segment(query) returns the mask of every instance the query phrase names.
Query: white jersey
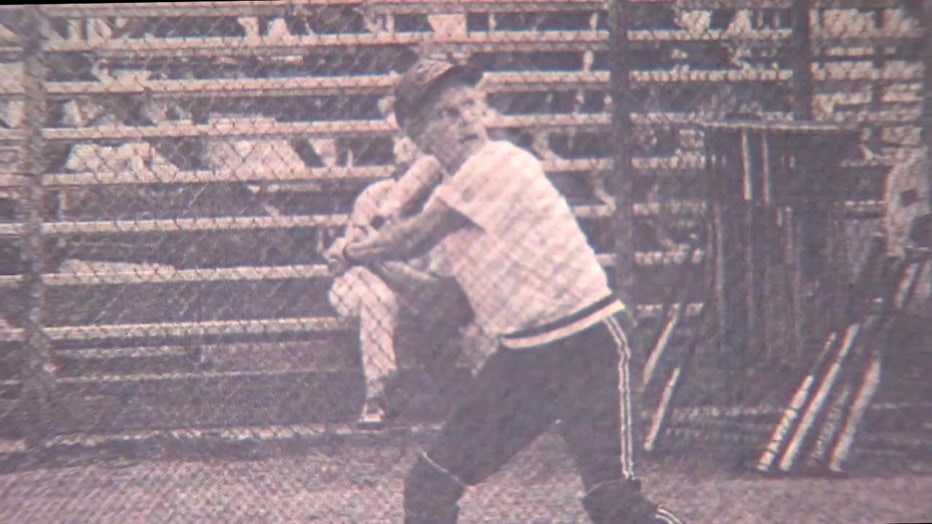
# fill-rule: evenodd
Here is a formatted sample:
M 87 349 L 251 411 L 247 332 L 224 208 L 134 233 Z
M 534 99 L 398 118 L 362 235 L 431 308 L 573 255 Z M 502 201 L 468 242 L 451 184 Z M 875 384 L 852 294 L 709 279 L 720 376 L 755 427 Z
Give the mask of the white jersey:
M 490 334 L 503 335 L 531 328 L 566 317 L 612 295 L 606 276 L 566 200 L 549 181 L 539 161 L 528 152 L 508 142 L 491 141 L 466 161 L 456 174 L 446 178 L 435 190 L 432 196 L 467 217 L 473 224 L 446 237 L 432 252 L 437 270 L 456 279 L 468 297 L 480 326 Z

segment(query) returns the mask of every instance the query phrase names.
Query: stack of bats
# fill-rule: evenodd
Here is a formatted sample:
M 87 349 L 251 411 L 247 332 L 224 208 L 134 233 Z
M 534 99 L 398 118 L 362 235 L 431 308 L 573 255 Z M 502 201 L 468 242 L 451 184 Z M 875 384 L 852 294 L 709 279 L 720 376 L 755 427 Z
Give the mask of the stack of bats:
M 923 272 L 930 270 L 932 251 L 927 248 L 910 248 L 903 257 L 887 256 L 885 246 L 885 237 L 874 237 L 867 258 L 854 283 L 845 324 L 828 335 L 818 357 L 802 381 L 785 409 L 756 465 L 758 471 L 788 473 L 801 470 L 843 473 L 845 464 L 850 455 L 855 435 L 880 384 L 883 352 L 888 344 L 890 328 L 895 315 L 913 300 Z

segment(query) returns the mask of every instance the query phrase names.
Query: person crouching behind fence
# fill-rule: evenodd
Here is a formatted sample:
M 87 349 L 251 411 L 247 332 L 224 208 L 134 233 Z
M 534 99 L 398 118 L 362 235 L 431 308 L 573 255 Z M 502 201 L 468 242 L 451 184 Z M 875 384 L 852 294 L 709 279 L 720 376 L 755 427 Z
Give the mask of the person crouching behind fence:
M 393 220 L 417 208 L 417 202 L 426 195 L 442 169 L 433 157 L 420 156 L 399 180 L 387 179 L 371 184 L 356 199 L 345 234 L 330 247 L 325 255 L 336 275 L 327 298 L 340 316 L 358 321 L 360 354 L 365 382 L 365 402 L 356 423 L 362 429 L 381 429 L 389 419 L 398 414 L 398 406 L 389 400 L 386 388 L 397 374 L 396 338 L 421 357 L 429 375 L 436 382 L 446 381 L 456 363 L 458 346 L 448 343 L 471 318 L 468 303 L 454 282 L 438 277 L 431 272 L 429 255 L 372 268 L 355 267 L 347 269 L 332 263 L 347 243 L 363 239 L 386 220 Z M 425 350 L 432 350 L 434 354 L 425 354 Z
M 409 524 L 450 524 L 457 521 L 458 503 L 466 488 L 484 482 L 556 421 L 576 462 L 586 493 L 581 502 L 593 522 L 600 524 L 678 522 L 677 518 L 645 497 L 633 472 L 631 385 L 628 378 L 629 348 L 618 318 L 625 306 L 613 296 L 604 271 L 566 200 L 549 180 L 538 158 L 513 144 L 489 139 L 484 123 L 486 106 L 477 87 L 483 73 L 445 60 L 421 59 L 403 75 L 395 91 L 395 115 L 404 130 L 425 153 L 435 155 L 447 173 L 419 214 L 384 227 L 362 241 L 349 243 L 342 252 L 345 264 L 368 267 L 429 252 L 439 259 L 438 270 L 456 279 L 469 300 L 478 323 L 499 339 L 499 347 L 485 362 L 428 451 L 420 455 L 404 482 L 404 521 Z

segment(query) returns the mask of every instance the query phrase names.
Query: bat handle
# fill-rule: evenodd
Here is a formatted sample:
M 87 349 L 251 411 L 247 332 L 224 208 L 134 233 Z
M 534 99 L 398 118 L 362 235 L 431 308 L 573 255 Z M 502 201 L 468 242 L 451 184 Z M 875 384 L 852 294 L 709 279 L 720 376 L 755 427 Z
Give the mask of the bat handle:
M 676 367 L 672 373 L 664 389 L 659 405 L 652 418 L 651 426 L 647 437 L 645 440 L 644 449 L 648 451 L 653 450 L 656 446 L 657 441 L 668 416 L 674 392 L 680 380 L 682 372 L 682 367 Z

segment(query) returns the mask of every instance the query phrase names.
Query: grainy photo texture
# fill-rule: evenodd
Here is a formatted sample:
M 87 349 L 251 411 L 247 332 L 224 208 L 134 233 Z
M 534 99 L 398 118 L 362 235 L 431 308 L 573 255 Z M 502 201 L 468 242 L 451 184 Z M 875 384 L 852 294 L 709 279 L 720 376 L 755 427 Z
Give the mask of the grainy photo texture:
M 9 522 L 646 523 L 888 523 L 932 521 L 932 170 L 929 159 L 932 1 L 920 0 L 271 0 L 3 6 L 0 14 L 0 521 Z

